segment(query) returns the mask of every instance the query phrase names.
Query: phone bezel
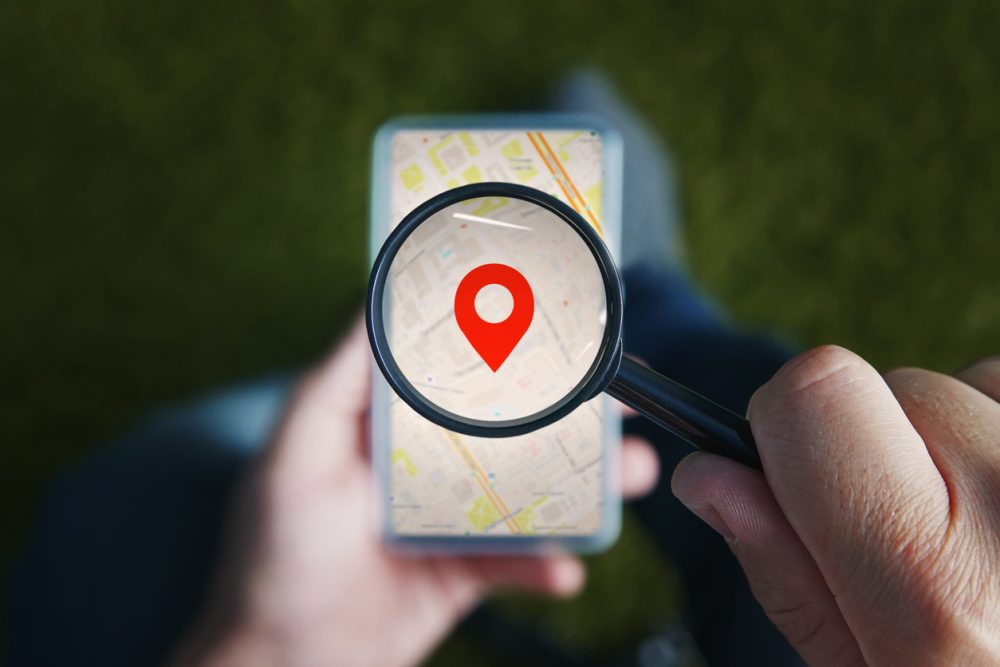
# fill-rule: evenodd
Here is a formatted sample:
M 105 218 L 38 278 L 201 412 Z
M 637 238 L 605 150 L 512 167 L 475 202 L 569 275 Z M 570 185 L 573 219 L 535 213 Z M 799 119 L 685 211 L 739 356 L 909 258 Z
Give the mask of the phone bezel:
M 423 535 L 400 534 L 393 529 L 389 504 L 389 491 L 391 487 L 391 445 L 388 441 L 388 410 L 393 392 L 377 366 L 372 367 L 372 405 L 370 414 L 371 456 L 376 481 L 375 488 L 379 529 L 382 540 L 395 549 L 422 552 L 472 553 L 537 553 L 555 550 L 590 553 L 605 549 L 615 542 L 620 531 L 621 519 L 621 504 L 618 475 L 621 423 L 610 398 L 606 397 L 602 419 L 603 481 L 600 528 L 592 534 L 543 536 Z M 399 131 L 428 130 L 443 132 L 505 130 L 585 130 L 594 132 L 600 137 L 602 148 L 602 221 L 606 231 L 603 239 L 615 260 L 619 257 L 623 163 L 622 143 L 618 131 L 603 118 L 590 114 L 540 113 L 536 114 L 504 114 L 437 116 L 406 116 L 392 119 L 380 127 L 373 141 L 369 235 L 369 261 L 373 262 L 391 229 L 390 193 L 391 149 L 393 137 Z

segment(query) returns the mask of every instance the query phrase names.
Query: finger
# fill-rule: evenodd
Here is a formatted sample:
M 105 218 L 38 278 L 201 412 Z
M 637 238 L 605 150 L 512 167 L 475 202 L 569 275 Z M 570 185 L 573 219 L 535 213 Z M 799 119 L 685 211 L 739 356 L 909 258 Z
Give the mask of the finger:
M 562 597 L 573 596 L 582 589 L 586 578 L 584 565 L 576 558 L 562 554 L 539 557 L 472 557 L 466 559 L 470 569 L 479 580 L 488 588 L 513 588 Z
M 1000 481 L 1000 437 L 996 434 L 1000 425 L 1000 404 L 976 386 L 976 382 L 989 390 L 994 379 L 989 365 L 978 364 L 962 372 L 962 380 L 922 369 L 908 368 L 897 369 L 886 374 L 886 381 L 914 427 L 926 443 L 931 455 L 951 490 L 951 516 L 953 521 L 994 521 L 997 516 L 996 503 L 991 500 Z M 1000 363 L 994 362 L 996 371 L 1000 371 Z
M 978 361 L 955 375 L 958 379 L 975 388 L 995 401 L 1000 402 L 1000 357 L 992 357 Z
M 639 413 L 634 409 L 614 399 L 614 401 L 624 419 L 632 418 L 638 416 Z
M 696 453 L 685 458 L 674 471 L 671 489 L 682 503 L 724 537 L 739 560 L 754 594 L 771 620 L 808 663 L 815 664 L 848 664 L 864 664 L 860 650 L 816 564 L 784 516 L 761 473 L 727 459 L 710 454 Z
M 875 640 L 879 634 L 901 626 L 913 629 L 912 642 L 917 646 L 926 621 L 916 604 L 903 608 L 890 620 L 876 611 L 899 607 L 909 593 L 907 584 L 929 550 L 936 547 L 948 523 L 949 493 L 923 442 L 880 375 L 861 358 L 842 348 L 827 346 L 808 351 L 789 362 L 753 396 L 748 412 L 768 483 L 781 510 L 817 564 L 831 590 L 844 594 L 838 601 L 845 618 L 851 621 L 853 629 Z
M 346 460 L 358 457 L 357 447 L 362 443 L 363 422 L 370 400 L 369 350 L 363 321 L 359 318 L 333 352 L 305 376 L 299 384 L 273 441 L 271 454 L 275 463 L 275 474 L 290 475 L 299 483 L 309 478 L 323 478 L 332 471 L 340 469 Z
M 659 458 L 650 444 L 643 439 L 635 436 L 628 436 L 623 439 L 621 454 L 621 492 L 624 497 L 629 499 L 642 496 L 650 492 L 657 484 L 659 477 Z
M 371 355 L 363 316 L 358 316 L 339 343 L 334 348 L 308 375 L 305 388 L 309 390 L 309 397 L 318 409 L 350 417 L 356 417 L 366 412 L 369 402 L 370 375 L 369 370 Z

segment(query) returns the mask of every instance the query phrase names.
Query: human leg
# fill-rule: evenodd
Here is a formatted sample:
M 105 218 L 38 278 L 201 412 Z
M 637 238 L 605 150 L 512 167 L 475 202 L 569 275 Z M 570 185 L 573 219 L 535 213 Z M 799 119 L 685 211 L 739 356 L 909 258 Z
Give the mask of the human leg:
M 266 442 L 287 399 L 293 379 L 288 374 L 217 392 L 212 395 L 157 411 L 128 434 L 57 480 L 47 495 L 36 530 L 12 575 L 6 597 L 10 621 L 8 646 L 10 665 L 96 664 L 104 666 L 158 664 L 198 608 L 211 573 L 226 514 L 227 501 L 241 472 Z

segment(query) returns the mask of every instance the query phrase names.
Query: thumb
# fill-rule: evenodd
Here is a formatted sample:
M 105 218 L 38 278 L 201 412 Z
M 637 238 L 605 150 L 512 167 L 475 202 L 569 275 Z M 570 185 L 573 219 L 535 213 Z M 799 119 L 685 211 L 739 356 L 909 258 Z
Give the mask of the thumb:
M 671 489 L 682 503 L 724 537 L 743 568 L 755 596 L 771 620 L 807 662 L 813 666 L 865 664 L 861 652 L 816 564 L 784 516 L 761 473 L 729 460 L 712 454 L 696 453 L 684 459 L 675 470 Z
M 298 485 L 310 479 L 326 479 L 344 469 L 346 465 L 361 460 L 364 441 L 364 419 L 369 405 L 370 355 L 363 319 L 359 318 L 333 352 L 302 378 L 274 438 L 270 453 L 276 474 L 290 476 Z

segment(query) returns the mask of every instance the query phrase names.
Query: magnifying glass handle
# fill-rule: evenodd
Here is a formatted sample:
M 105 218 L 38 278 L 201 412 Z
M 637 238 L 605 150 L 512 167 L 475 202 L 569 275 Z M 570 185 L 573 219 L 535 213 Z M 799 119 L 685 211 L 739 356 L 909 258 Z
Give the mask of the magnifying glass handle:
M 663 428 L 701 450 L 721 455 L 757 469 L 762 467 L 748 420 L 627 357 L 623 357 L 617 376 L 604 391 Z

